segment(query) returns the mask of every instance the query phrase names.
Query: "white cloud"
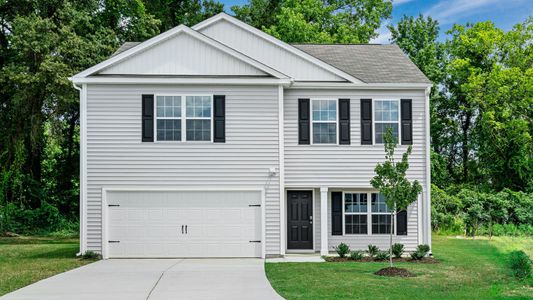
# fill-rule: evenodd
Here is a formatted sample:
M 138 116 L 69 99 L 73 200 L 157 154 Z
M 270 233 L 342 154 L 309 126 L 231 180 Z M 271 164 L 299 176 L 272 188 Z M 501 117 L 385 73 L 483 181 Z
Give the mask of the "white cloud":
M 412 0 L 393 0 L 393 5 L 399 5 L 403 4 L 414 1 Z
M 390 43 L 390 39 L 392 35 L 388 28 L 387 27 L 388 24 L 383 24 L 378 30 L 378 32 L 379 36 L 371 40 L 370 39 L 370 43 L 383 44 L 388 44 Z
M 494 5 L 503 4 L 508 4 L 512 2 L 523 2 L 523 0 L 441 0 L 426 11 L 423 15 L 428 15 L 437 20 L 442 24 L 446 24 L 454 22 L 462 17 L 481 13 L 489 9 L 494 9 Z

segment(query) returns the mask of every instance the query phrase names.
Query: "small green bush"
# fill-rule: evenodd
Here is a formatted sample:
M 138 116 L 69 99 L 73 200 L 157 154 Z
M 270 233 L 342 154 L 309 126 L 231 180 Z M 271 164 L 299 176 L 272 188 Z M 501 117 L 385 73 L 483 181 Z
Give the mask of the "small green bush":
M 367 251 L 370 257 L 374 257 L 379 252 L 379 248 L 377 246 L 373 245 L 369 244 L 371 245 L 368 245 L 368 251 Z
M 430 249 L 429 245 L 425 244 L 424 244 L 417 246 L 417 252 L 419 252 L 423 254 L 424 256 L 428 254 L 430 250 Z
M 424 258 L 424 256 L 421 252 L 415 251 L 416 252 L 412 252 L 411 255 L 410 255 L 413 260 L 420 260 Z
M 389 259 L 390 257 L 389 251 L 378 251 L 376 255 L 376 260 L 380 260 L 381 261 Z
M 401 258 L 401 257 L 404 252 L 404 245 L 399 243 L 396 243 L 392 245 L 392 252 L 394 257 L 397 258 Z
M 339 256 L 339 257 L 344 258 L 350 251 L 350 249 L 348 245 L 344 243 L 342 243 L 335 247 L 335 250 Z
M 358 250 L 356 251 L 352 251 L 350 254 L 350 259 L 355 260 L 361 260 L 363 257 L 363 252 Z
M 423 244 L 418 246 L 415 252 L 411 253 L 411 258 L 415 260 L 420 260 L 422 259 L 429 253 L 430 249 L 429 245 L 427 245 Z
M 101 255 L 96 252 L 88 250 L 83 253 L 81 257 L 83 259 L 99 259 Z
M 524 251 L 519 250 L 510 252 L 510 267 L 512 271 L 513 276 L 517 278 L 522 279 L 529 277 L 531 275 L 532 261 Z

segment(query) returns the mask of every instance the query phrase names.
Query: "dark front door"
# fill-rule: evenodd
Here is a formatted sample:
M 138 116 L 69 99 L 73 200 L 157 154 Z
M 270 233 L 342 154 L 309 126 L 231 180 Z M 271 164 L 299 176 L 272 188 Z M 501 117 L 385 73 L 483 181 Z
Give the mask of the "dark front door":
M 288 232 L 287 236 L 288 242 L 288 249 L 313 249 L 313 232 L 312 228 L 313 220 L 313 211 L 312 207 L 313 203 L 312 195 L 312 191 L 289 191 L 287 195 L 287 217 L 288 225 L 287 223 Z

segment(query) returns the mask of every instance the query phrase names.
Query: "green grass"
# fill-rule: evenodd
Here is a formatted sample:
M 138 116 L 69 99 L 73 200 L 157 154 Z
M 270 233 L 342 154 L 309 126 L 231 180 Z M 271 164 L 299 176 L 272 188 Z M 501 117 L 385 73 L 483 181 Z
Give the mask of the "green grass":
M 533 258 L 533 238 L 494 237 L 492 242 L 483 237 L 475 240 L 441 236 L 433 236 L 433 254 L 441 262 L 437 264 L 399 263 L 395 266 L 406 268 L 418 276 L 411 278 L 390 278 L 373 275 L 375 271 L 387 266 L 387 263 L 359 263 L 355 262 L 339 263 L 266 263 L 267 276 L 278 293 L 287 299 L 533 299 L 533 279 L 521 282 L 511 277 L 507 264 L 508 251 L 519 249 L 524 250 Z
M 79 250 L 78 240 L 74 239 L 40 238 L 26 238 L 0 238 L 0 296 L 40 280 L 51 276 L 92 262 L 92 260 L 82 260 L 75 257 L 75 255 Z

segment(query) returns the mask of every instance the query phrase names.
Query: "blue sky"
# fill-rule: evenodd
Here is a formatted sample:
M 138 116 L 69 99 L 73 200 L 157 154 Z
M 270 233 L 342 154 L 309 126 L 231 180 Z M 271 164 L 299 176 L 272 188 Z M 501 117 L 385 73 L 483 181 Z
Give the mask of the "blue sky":
M 455 23 L 465 24 L 468 22 L 476 22 L 490 20 L 494 22 L 497 26 L 505 30 L 511 29 L 514 24 L 524 21 L 529 16 L 533 16 L 533 0 L 394 0 L 393 17 L 388 22 L 393 24 L 399 20 L 403 15 L 411 15 L 416 16 L 421 13 L 425 15 L 429 15 L 438 20 L 441 26 L 441 32 L 447 31 Z M 390 35 L 385 25 L 379 30 L 380 36 L 371 42 L 380 43 L 387 43 Z M 247 0 L 218 0 L 224 3 L 227 11 L 231 13 L 230 7 L 234 5 L 241 5 L 248 2 Z M 443 33 L 441 38 L 444 38 Z

